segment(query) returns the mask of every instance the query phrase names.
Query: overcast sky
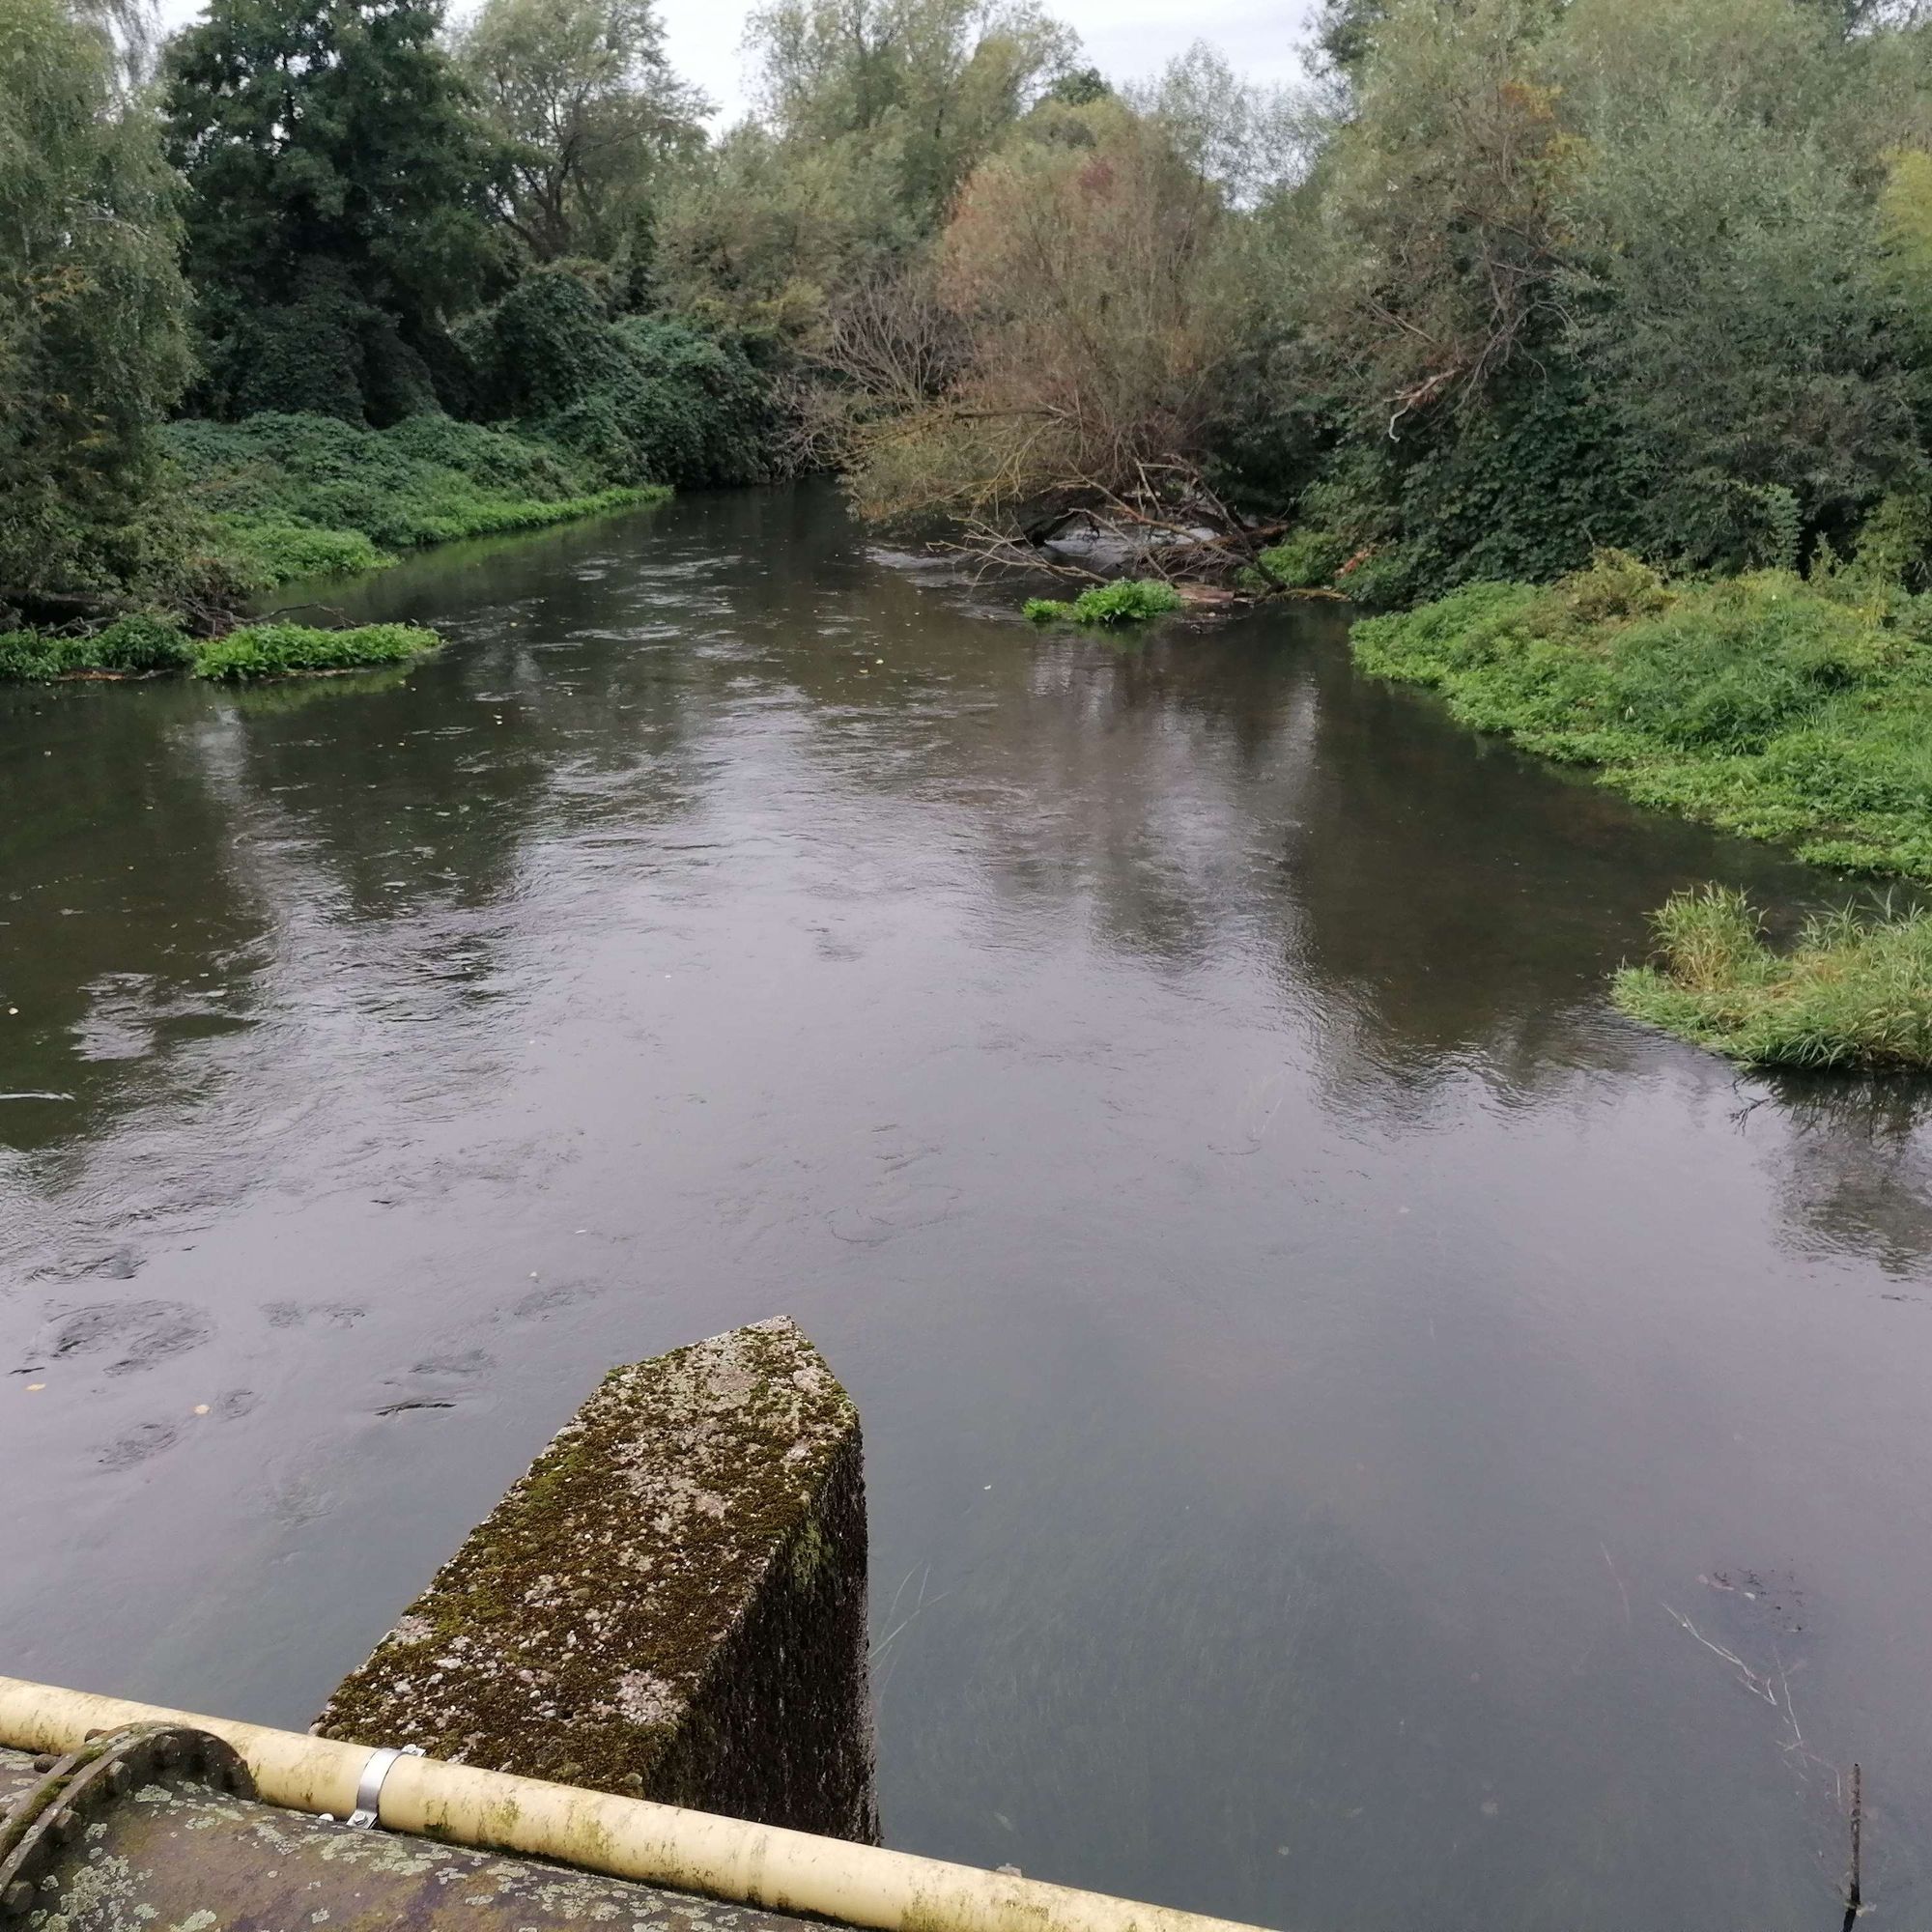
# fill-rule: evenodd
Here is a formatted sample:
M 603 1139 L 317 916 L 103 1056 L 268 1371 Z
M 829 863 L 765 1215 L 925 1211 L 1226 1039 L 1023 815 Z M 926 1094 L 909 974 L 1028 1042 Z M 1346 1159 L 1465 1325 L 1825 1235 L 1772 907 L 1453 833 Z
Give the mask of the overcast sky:
M 1199 38 L 1214 43 L 1249 80 L 1264 83 L 1291 79 L 1296 71 L 1296 43 L 1313 0 L 1049 0 L 1049 10 L 1082 34 L 1089 61 L 1117 82 L 1151 76 Z M 739 44 L 751 0 L 658 0 L 670 60 L 679 72 L 701 87 L 721 106 L 720 122 L 734 119 L 745 107 L 745 77 Z M 160 0 L 163 16 L 171 27 L 194 17 L 203 0 Z M 457 0 L 452 13 L 469 12 L 468 0 Z

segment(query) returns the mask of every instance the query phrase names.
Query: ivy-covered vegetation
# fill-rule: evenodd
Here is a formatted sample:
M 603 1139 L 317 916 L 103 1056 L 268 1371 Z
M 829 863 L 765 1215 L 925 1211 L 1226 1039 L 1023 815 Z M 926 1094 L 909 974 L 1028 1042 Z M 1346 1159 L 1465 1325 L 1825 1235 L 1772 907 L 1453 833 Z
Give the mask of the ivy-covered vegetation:
M 188 503 L 207 518 L 213 547 L 238 580 L 251 588 L 267 588 L 305 576 L 379 568 L 404 551 L 454 539 L 531 528 L 664 496 L 662 487 L 597 485 L 597 469 L 540 440 L 431 413 L 411 417 L 381 431 L 330 416 L 262 412 L 234 425 L 192 420 L 170 425 L 163 437 Z
M 1658 963 L 1624 969 L 1613 982 L 1613 998 L 1626 1013 L 1749 1065 L 1886 1071 L 1932 1067 L 1932 914 L 1921 908 L 1865 915 L 1849 908 L 1811 917 L 1790 950 L 1768 945 L 1760 917 L 1742 893 L 1714 887 L 1674 895 L 1654 919 Z
M 674 172 L 700 155 L 702 100 L 668 71 L 650 0 L 494 0 L 452 36 L 435 0 L 214 0 L 155 57 L 141 0 L 0 0 L 0 620 L 17 626 L 4 665 L 23 676 L 117 669 L 117 625 L 139 615 L 216 634 L 235 622 L 248 594 L 304 576 L 374 568 L 419 545 L 532 526 L 661 497 L 668 487 L 745 482 L 770 471 L 774 386 L 736 330 L 701 326 L 663 297 L 656 271 L 656 211 Z

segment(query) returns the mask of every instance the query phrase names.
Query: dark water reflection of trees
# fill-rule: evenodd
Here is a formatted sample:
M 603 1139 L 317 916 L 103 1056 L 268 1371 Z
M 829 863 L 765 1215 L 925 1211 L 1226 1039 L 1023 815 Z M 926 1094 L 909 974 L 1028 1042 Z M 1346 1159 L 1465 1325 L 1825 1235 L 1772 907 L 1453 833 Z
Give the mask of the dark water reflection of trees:
M 340 593 L 341 608 L 440 620 L 459 648 L 410 677 L 217 696 L 173 688 L 15 695 L 5 843 L 8 993 L 31 1018 L 10 1040 L 5 1089 L 73 1096 L 12 1106 L 5 1130 L 15 1151 L 72 1144 L 110 1127 L 116 1112 L 209 1070 L 165 1049 L 250 1024 L 265 967 L 347 969 L 386 998 L 487 1000 L 528 868 L 560 839 L 640 834 L 698 812 L 760 710 L 804 721 L 795 748 L 820 779 L 970 829 L 995 902 L 1019 921 L 1083 920 L 1104 948 L 1176 975 L 1246 952 L 1267 975 L 1329 1105 L 1344 1119 L 1429 1127 L 1472 1102 L 1531 1107 L 1676 1055 L 1607 1012 L 1603 978 L 1644 944 L 1646 916 L 1673 886 L 1715 874 L 1745 883 L 1776 905 L 1822 886 L 1765 851 L 1656 818 L 1449 726 L 1426 699 L 1360 683 L 1346 666 L 1339 615 L 1323 609 L 1131 643 L 1017 631 L 1007 585 L 973 590 L 867 553 L 813 493 L 771 493 L 687 507 L 625 546 L 581 532 L 456 554 Z M 1779 1149 L 1796 1238 L 1909 1265 L 1932 1251 L 1932 1178 L 1915 1092 L 1807 1084 L 1750 1090 L 1791 1128 Z

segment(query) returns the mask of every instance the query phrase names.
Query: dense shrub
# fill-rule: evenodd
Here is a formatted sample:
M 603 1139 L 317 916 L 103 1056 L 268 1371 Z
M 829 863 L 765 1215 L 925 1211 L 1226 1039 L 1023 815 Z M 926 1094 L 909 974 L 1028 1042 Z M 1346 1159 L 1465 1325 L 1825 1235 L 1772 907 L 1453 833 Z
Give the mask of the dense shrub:
M 770 411 L 764 383 L 739 347 L 667 318 L 611 318 L 598 292 L 579 270 L 560 265 L 533 273 L 496 305 L 469 320 L 461 333 L 480 413 L 513 421 L 562 449 L 608 483 L 703 487 L 749 482 L 766 471 Z
M 202 679 L 235 682 L 411 662 L 439 648 L 440 640 L 434 632 L 411 625 L 391 623 L 338 630 L 326 630 L 283 622 L 270 622 L 236 630 L 225 637 L 194 647 L 192 673 Z
M 623 356 L 622 370 L 613 380 L 535 424 L 540 431 L 621 483 L 660 482 L 687 488 L 750 483 L 765 472 L 769 411 L 762 381 L 741 351 L 672 320 L 629 318 L 611 327 Z
M 1788 953 L 1767 946 L 1758 916 L 1741 892 L 1709 887 L 1673 895 L 1654 919 L 1659 963 L 1622 970 L 1613 982 L 1613 1000 L 1627 1013 L 1746 1063 L 1818 1068 L 1889 1069 L 1932 1067 L 1932 914 L 1923 909 L 1863 917 L 1852 909 L 1812 917 Z
M 1629 557 L 1611 556 L 1549 588 L 1512 583 L 1472 584 L 1406 614 L 1362 620 L 1351 634 L 1356 661 L 1368 672 L 1440 688 L 1458 718 L 1560 759 L 1590 766 L 1629 795 L 1756 837 L 1798 839 L 1804 858 L 1918 877 L 1932 876 L 1932 605 L 1853 573 L 1805 581 L 1778 572 L 1669 587 Z
M 440 400 L 427 363 L 402 339 L 395 317 L 362 298 L 333 263 L 304 263 L 289 300 L 249 305 L 217 292 L 200 304 L 203 374 L 188 403 L 198 411 L 230 420 L 263 412 L 333 416 L 354 424 L 394 422 L 409 414 L 437 409 Z
M 1057 621 L 1069 621 L 1091 626 L 1113 627 L 1149 620 L 1183 609 L 1184 600 L 1172 585 L 1156 580 L 1123 580 L 1087 589 L 1071 602 L 1033 598 L 1024 605 L 1024 615 L 1031 621 L 1042 624 Z

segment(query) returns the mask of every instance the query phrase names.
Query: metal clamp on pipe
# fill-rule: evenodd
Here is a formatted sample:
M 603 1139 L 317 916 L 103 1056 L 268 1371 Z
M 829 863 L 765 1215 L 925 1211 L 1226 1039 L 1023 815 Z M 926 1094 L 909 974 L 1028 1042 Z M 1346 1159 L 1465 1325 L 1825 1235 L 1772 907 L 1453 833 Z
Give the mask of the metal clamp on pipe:
M 348 1828 L 357 1830 L 372 1830 L 379 1824 L 382 1789 L 389 1772 L 398 1758 L 406 1755 L 421 1757 L 425 1754 L 422 1747 L 412 1745 L 400 1747 L 381 1747 L 372 1750 L 362 1769 L 357 1785 L 355 1805 L 346 1821 Z M 334 1822 L 331 1813 L 321 1814 L 325 1821 Z

